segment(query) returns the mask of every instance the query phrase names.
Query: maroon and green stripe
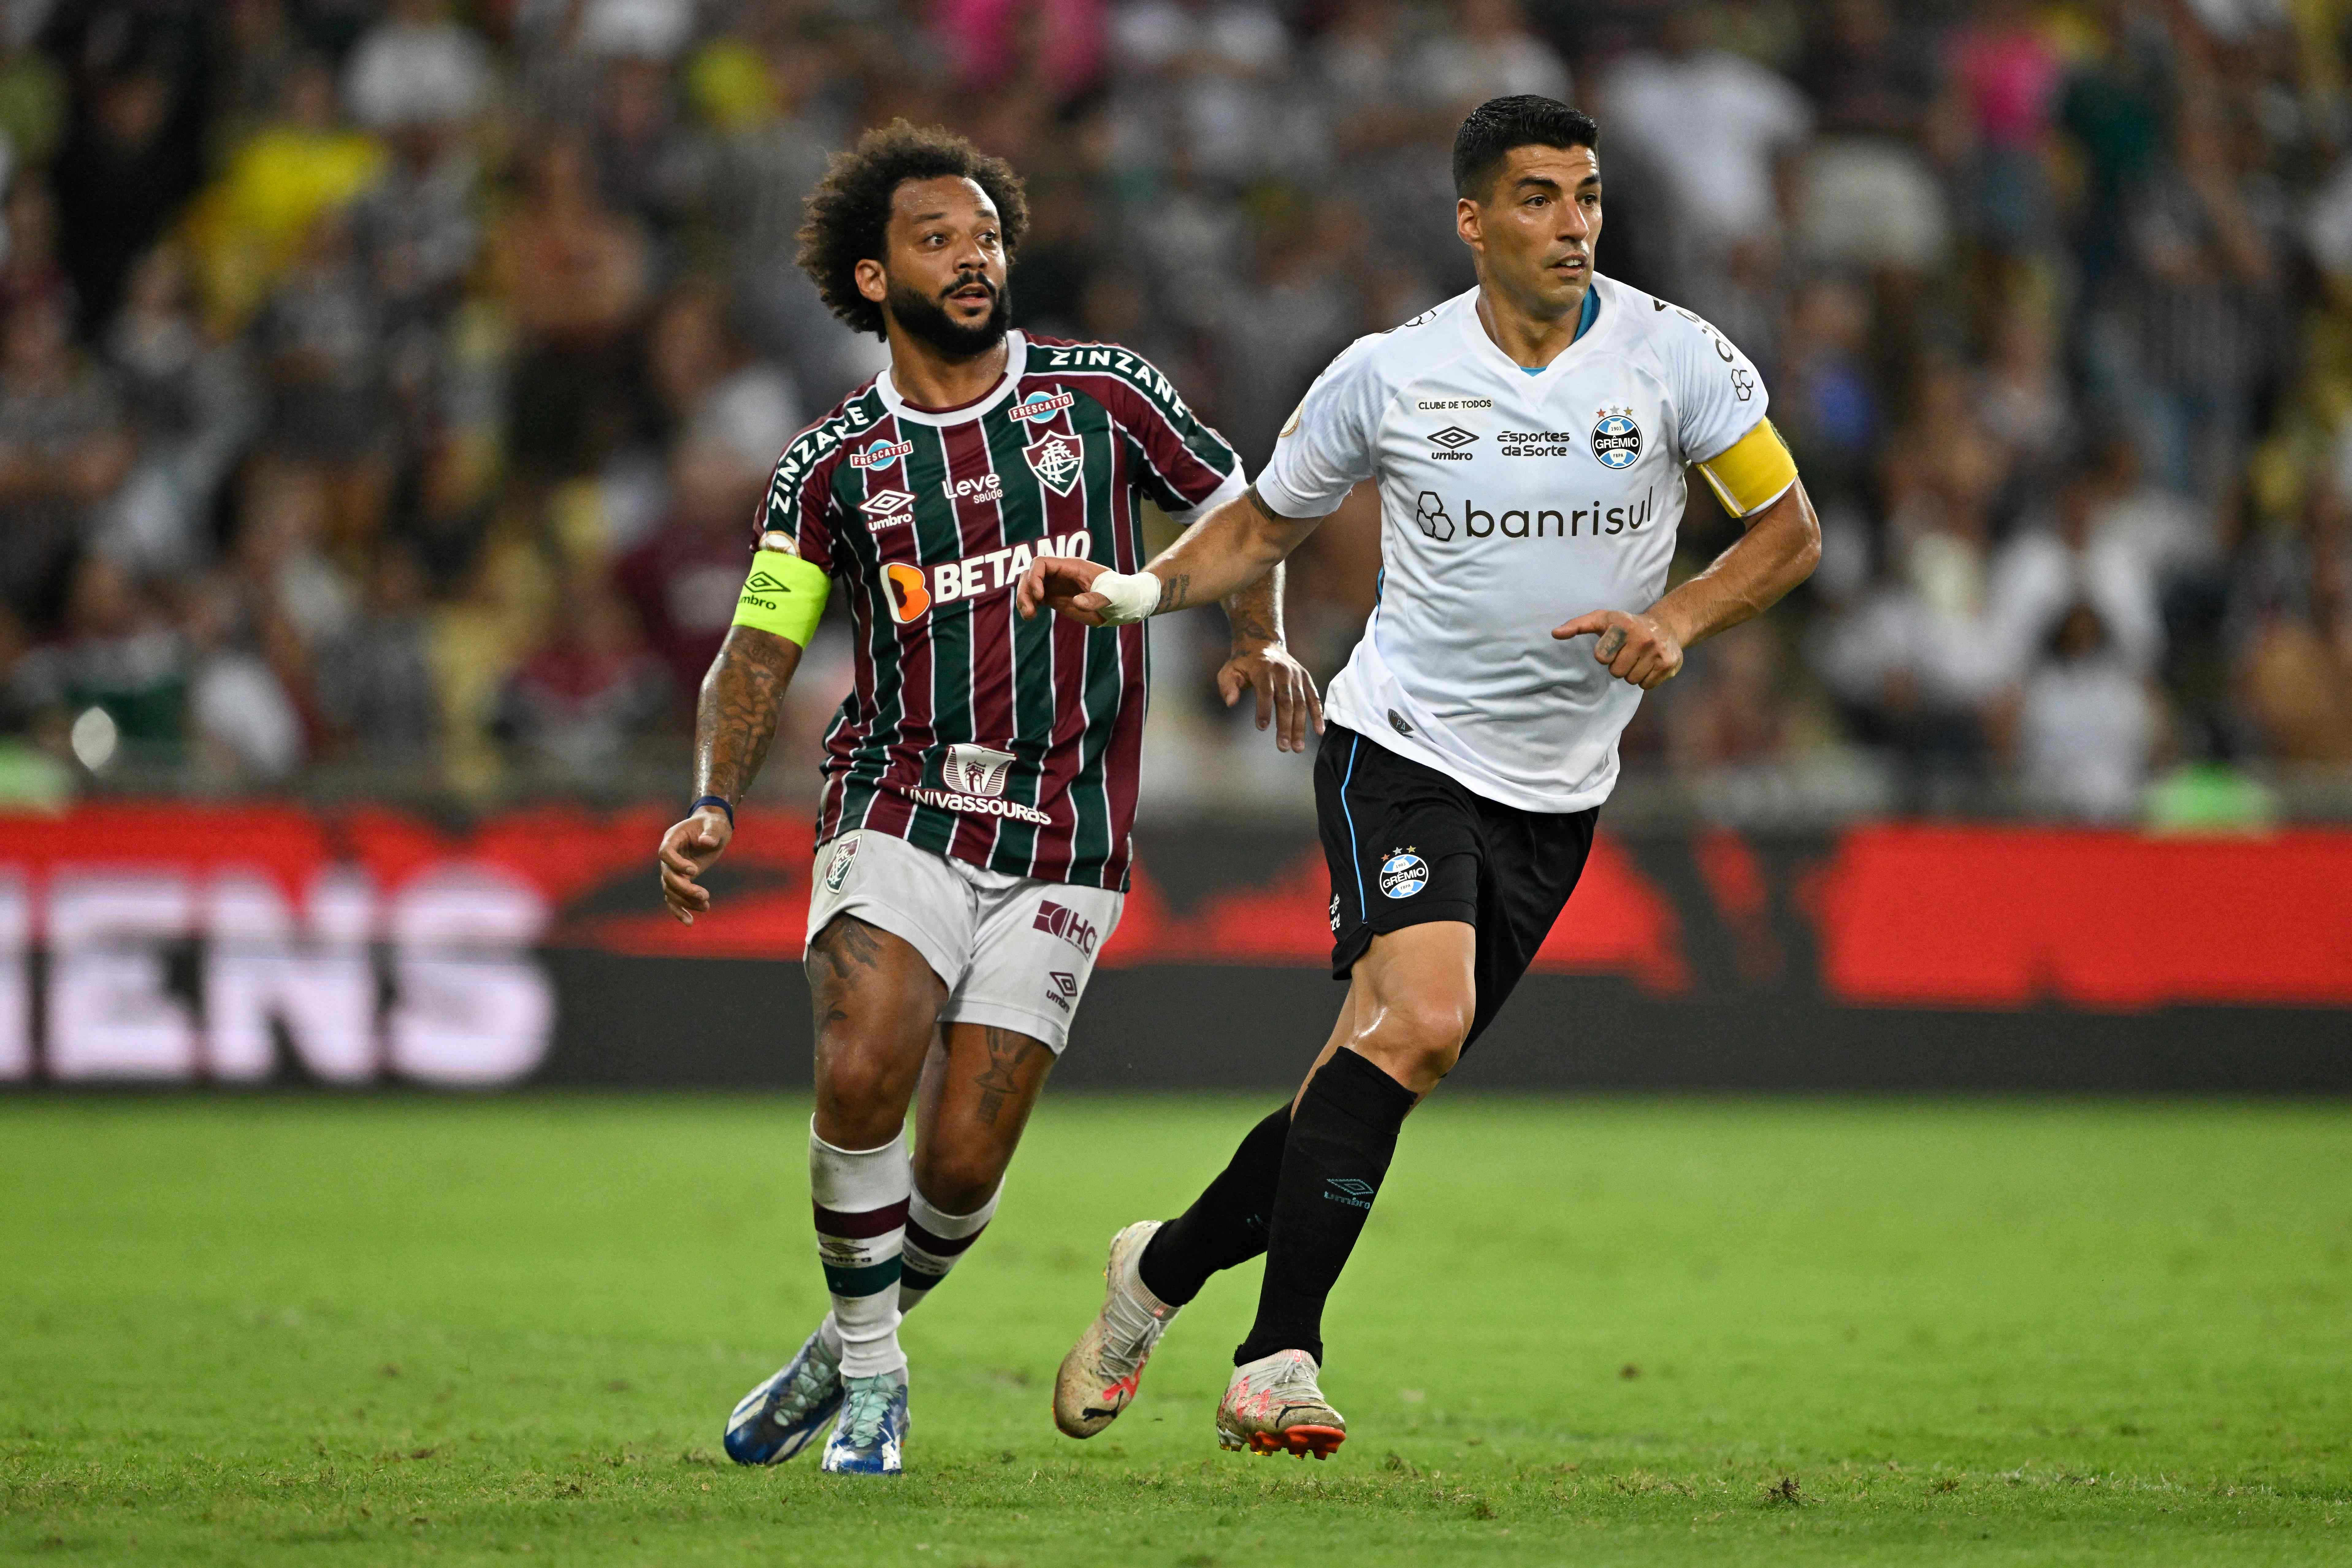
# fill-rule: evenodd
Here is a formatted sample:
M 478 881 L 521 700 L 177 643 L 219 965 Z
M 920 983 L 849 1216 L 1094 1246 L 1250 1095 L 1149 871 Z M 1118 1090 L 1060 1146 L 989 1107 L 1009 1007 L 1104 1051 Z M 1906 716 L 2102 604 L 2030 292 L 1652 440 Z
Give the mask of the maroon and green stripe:
M 1128 571 L 1142 563 L 1141 500 L 1181 511 L 1210 497 L 1239 468 L 1239 458 L 1217 433 L 1196 419 L 1157 371 L 1125 349 L 1031 339 L 1021 382 L 983 414 L 952 424 L 896 418 L 870 384 L 788 447 L 762 522 L 788 520 L 804 554 L 841 578 L 855 637 L 856 682 L 827 734 L 819 840 L 858 827 L 890 833 L 930 850 L 1011 874 L 1114 889 L 1127 885 L 1149 671 L 1142 627 L 1087 628 L 1056 617 L 1020 620 L 1009 583 L 930 605 L 907 623 L 894 617 L 889 567 L 919 570 L 928 593 L 940 566 L 1085 531 L 1092 558 Z M 945 792 L 948 747 L 968 742 L 1013 753 L 1000 798 L 1045 814 L 1044 824 L 919 799 L 915 791 Z M 1082 475 L 1066 497 L 1040 477 L 1028 454 L 1051 432 L 1081 450 Z M 1014 417 L 1013 407 L 1039 391 L 1075 394 L 1074 405 L 1035 423 Z M 877 528 L 864 504 L 888 489 L 912 495 L 906 520 Z M 912 447 L 885 468 L 845 460 L 877 443 Z

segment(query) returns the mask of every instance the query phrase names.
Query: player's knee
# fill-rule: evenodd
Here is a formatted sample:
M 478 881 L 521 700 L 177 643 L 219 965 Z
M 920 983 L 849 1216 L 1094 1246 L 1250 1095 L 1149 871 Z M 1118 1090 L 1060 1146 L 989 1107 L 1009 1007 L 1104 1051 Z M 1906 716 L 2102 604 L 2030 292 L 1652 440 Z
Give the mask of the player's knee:
M 948 1151 L 924 1160 L 919 1155 L 914 1182 L 927 1203 L 947 1215 L 970 1215 L 982 1208 L 995 1193 L 1003 1173 L 1000 1163 L 986 1151 Z
M 887 1052 L 863 1048 L 856 1041 L 822 1040 L 815 1087 L 819 1122 L 865 1141 L 841 1146 L 865 1148 L 887 1140 L 900 1124 L 913 1087 L 910 1073 Z
M 1425 1092 L 1452 1070 L 1458 1059 L 1471 1023 L 1471 1008 L 1468 1003 L 1441 996 L 1414 1000 L 1381 1008 L 1352 1047 L 1414 1092 Z

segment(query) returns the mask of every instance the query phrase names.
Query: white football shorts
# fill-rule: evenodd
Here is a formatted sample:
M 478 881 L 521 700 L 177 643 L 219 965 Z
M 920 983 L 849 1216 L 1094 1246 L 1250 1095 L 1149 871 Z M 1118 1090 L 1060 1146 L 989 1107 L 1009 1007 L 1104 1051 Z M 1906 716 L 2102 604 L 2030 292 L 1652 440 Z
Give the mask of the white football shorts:
M 1031 1036 L 1059 1054 L 1102 943 L 1108 940 L 1121 917 L 1123 892 L 1042 880 L 997 872 L 926 850 L 887 833 L 855 829 L 817 847 L 807 924 L 811 941 L 835 916 L 846 913 L 905 939 L 919 952 L 950 990 L 939 1021 L 997 1026 Z

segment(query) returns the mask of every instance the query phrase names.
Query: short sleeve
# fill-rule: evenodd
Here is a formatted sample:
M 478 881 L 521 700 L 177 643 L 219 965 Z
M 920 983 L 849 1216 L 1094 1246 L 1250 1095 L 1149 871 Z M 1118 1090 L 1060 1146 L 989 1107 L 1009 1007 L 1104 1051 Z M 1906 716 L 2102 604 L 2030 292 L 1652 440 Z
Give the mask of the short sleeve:
M 1281 431 L 1273 454 L 1257 484 L 1258 495 L 1276 516 L 1299 519 L 1324 517 L 1334 511 L 1354 485 L 1373 476 L 1381 393 L 1370 350 L 1377 338 L 1365 338 L 1341 353 L 1318 378 Z
M 1090 378 L 1081 384 L 1106 406 L 1141 458 L 1137 485 L 1177 522 L 1185 523 L 1242 492 L 1246 484 L 1242 458 L 1220 432 L 1199 418 L 1163 373 L 1129 350 L 1075 344 L 1063 352 L 1076 363 L 1067 367 Z
M 840 443 L 821 440 L 822 426 L 802 436 L 785 448 L 773 472 L 763 502 L 754 521 L 758 547 L 772 549 L 787 542 L 791 552 L 830 574 L 833 529 L 831 483 Z
M 1672 310 L 1664 344 L 1678 415 L 1677 437 L 1684 463 L 1705 462 L 1721 455 L 1766 418 L 1769 399 L 1761 378 L 1751 361 L 1713 325 L 1687 311 Z

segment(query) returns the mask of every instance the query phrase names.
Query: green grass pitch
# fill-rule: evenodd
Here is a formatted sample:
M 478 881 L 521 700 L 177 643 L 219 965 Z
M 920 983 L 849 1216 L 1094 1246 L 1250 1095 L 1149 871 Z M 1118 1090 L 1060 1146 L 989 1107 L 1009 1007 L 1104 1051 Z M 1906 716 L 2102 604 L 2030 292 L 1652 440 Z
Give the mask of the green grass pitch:
M 718 1456 L 730 1405 L 795 1345 L 823 1308 L 807 1224 L 803 1102 L 744 1099 L 26 1100 L 0 1103 L 0 1558 L 202 1564 L 432 1563 L 958 1564 L 2292 1563 L 2352 1562 L 2352 1121 L 2340 1105 L 1541 1100 L 1454 1095 L 1418 1113 L 1330 1318 L 1328 1387 L 1353 1434 L 1329 1464 L 1217 1452 L 1210 1414 L 1254 1300 L 1255 1266 L 1217 1281 L 1172 1329 L 1129 1414 L 1091 1443 L 1059 1438 L 1046 1409 L 1055 1364 L 1097 1303 L 1103 1246 L 1116 1226 L 1184 1202 L 1262 1107 L 1255 1102 L 1047 1098 L 990 1236 L 908 1328 L 915 1392 L 908 1475 L 896 1481 L 831 1480 L 812 1463 L 744 1472 Z

